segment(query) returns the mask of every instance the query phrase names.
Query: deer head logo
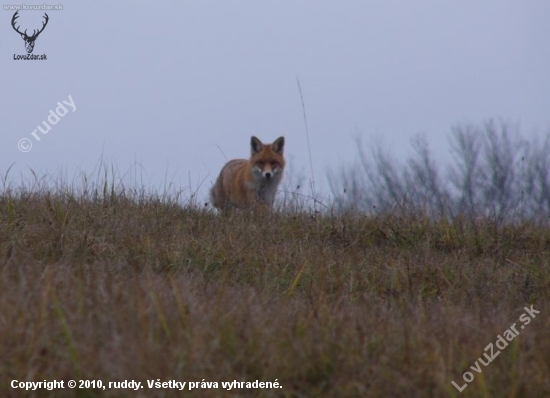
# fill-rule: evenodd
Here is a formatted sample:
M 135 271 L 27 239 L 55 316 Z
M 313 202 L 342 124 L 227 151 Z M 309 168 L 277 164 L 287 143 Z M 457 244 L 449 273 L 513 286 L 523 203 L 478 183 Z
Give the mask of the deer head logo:
M 34 30 L 32 35 L 30 36 L 27 35 L 27 29 L 25 32 L 21 32 L 18 27 L 15 26 L 17 17 L 19 19 L 18 11 L 13 15 L 11 24 L 14 30 L 21 35 L 25 43 L 26 50 L 29 54 L 33 52 L 35 41 L 39 35 L 44 29 L 48 22 L 49 18 L 45 12 L 45 20 L 42 27 L 39 31 Z

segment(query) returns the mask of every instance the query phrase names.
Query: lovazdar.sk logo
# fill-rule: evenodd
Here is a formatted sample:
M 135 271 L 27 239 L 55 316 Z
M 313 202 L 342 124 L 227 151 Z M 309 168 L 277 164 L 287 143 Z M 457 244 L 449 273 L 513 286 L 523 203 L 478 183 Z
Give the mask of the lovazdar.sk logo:
M 18 33 L 24 41 L 27 54 L 25 55 L 18 55 L 14 54 L 14 60 L 47 60 L 46 54 L 40 55 L 33 55 L 32 52 L 33 52 L 36 40 L 41 33 L 43 32 L 49 21 L 49 17 L 47 13 L 44 13 L 42 27 L 38 29 L 33 29 L 33 33 L 29 35 L 26 28 L 24 31 L 20 31 L 21 28 L 17 20 L 19 17 L 19 11 L 16 11 L 12 18 L 11 22 L 12 28 Z

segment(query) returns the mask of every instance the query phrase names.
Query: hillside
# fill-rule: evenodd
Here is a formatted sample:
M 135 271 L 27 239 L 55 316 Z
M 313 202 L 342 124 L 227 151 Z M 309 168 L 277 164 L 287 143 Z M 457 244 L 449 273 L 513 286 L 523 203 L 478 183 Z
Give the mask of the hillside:
M 382 216 L 315 214 L 293 211 L 268 215 L 236 214 L 218 217 L 208 206 L 180 205 L 177 200 L 105 190 L 82 194 L 53 189 L 34 192 L 5 190 L 0 196 L 0 396 L 25 396 L 24 390 L 10 388 L 12 381 L 64 380 L 65 388 L 52 391 L 52 396 L 66 396 L 327 397 L 550 397 L 550 229 L 529 224 L 497 226 L 488 220 L 477 220 L 475 225 L 464 222 L 433 222 L 414 214 Z M 515 323 L 519 333 L 481 373 L 471 370 L 488 346 Z M 142 382 L 139 394 L 130 389 L 66 389 L 67 380 L 100 380 L 104 383 L 129 381 Z M 279 382 L 280 389 L 244 389 L 227 391 L 220 382 Z M 147 381 L 197 382 L 197 389 L 183 391 L 172 388 L 148 388 Z M 531 307 L 540 312 L 523 330 L 519 318 Z M 464 386 L 463 373 L 469 370 L 475 378 L 460 394 L 451 382 Z M 201 388 L 200 381 L 219 383 L 217 388 Z

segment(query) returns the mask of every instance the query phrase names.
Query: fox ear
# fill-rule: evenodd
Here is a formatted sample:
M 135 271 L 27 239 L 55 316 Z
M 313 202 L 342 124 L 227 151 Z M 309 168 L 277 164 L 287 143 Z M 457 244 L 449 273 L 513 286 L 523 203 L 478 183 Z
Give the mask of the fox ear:
M 276 139 L 272 145 L 273 150 L 277 153 L 282 154 L 284 149 L 284 142 L 285 140 L 283 136 L 282 136 L 277 139 L 277 141 Z
M 251 153 L 254 154 L 258 153 L 263 149 L 263 145 L 262 143 L 257 137 L 253 136 L 251 138 Z

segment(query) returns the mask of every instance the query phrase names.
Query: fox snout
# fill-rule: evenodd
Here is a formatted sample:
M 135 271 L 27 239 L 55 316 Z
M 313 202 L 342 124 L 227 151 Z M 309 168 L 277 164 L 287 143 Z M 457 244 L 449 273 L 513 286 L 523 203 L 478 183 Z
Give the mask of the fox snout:
M 280 167 L 278 167 L 273 161 L 273 164 L 272 164 L 268 162 L 258 162 L 256 165 L 255 169 L 255 173 L 259 176 L 264 179 L 269 180 L 275 177 L 280 171 Z
M 274 176 L 275 172 L 274 168 L 270 167 L 271 166 L 266 166 L 262 171 L 262 177 L 268 180 Z

